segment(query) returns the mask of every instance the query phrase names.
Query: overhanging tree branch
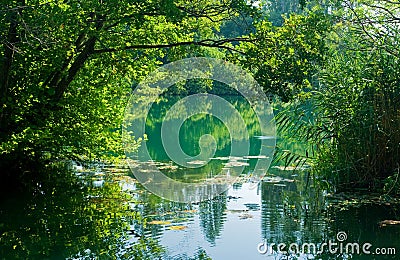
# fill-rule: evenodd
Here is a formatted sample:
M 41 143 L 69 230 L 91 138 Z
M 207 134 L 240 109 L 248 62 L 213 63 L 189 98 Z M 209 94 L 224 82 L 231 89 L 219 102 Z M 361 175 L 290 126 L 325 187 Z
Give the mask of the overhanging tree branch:
M 54 101 L 57 102 L 61 99 L 64 93 L 69 85 L 75 77 L 79 70 L 84 66 L 85 62 L 90 56 L 93 52 L 94 44 L 95 46 L 96 39 L 95 37 L 91 37 L 86 43 L 85 47 L 83 50 L 77 57 L 72 64 L 68 71 L 68 73 L 66 77 L 62 78 L 56 86 L 55 93 Z
M 153 49 L 168 48 L 182 46 L 187 46 L 191 45 L 209 47 L 225 49 L 232 51 L 238 52 L 244 54 L 243 52 L 236 49 L 230 46 L 225 45 L 226 43 L 237 42 L 253 42 L 254 39 L 239 37 L 238 38 L 234 38 L 218 40 L 209 39 L 198 41 L 189 41 L 179 42 L 167 44 L 145 44 L 131 45 L 120 48 L 113 48 L 95 49 L 92 53 L 97 54 L 115 52 L 138 49 Z
M 379 44 L 378 39 L 379 37 L 383 37 L 383 35 L 381 35 L 378 31 L 379 36 L 374 35 L 370 32 L 366 26 L 366 24 L 370 24 L 368 25 L 374 26 L 374 24 L 370 21 L 368 17 L 367 17 L 363 20 L 351 4 L 352 3 L 346 2 L 346 5 L 356 18 L 356 22 L 360 27 L 363 33 L 371 40 L 373 45 L 378 45 L 382 47 L 386 52 L 396 57 L 400 57 L 400 56 L 399 52 L 385 45 Z M 368 21 L 365 24 L 364 20 Z

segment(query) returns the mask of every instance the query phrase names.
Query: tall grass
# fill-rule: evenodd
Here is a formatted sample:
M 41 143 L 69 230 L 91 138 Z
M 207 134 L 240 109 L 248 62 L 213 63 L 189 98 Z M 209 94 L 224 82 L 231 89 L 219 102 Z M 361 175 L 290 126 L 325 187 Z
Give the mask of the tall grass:
M 360 188 L 371 190 L 381 190 L 385 186 L 387 191 L 400 193 L 398 174 L 400 162 L 400 59 L 379 50 L 368 51 L 352 51 L 338 52 L 332 57 L 328 66 L 321 71 L 318 79 L 319 84 L 312 93 L 307 93 L 294 104 L 279 114 L 277 119 L 278 127 L 284 130 L 302 142 L 306 141 L 312 144 L 312 153 L 307 153 L 306 159 L 313 165 L 314 176 L 339 191 Z

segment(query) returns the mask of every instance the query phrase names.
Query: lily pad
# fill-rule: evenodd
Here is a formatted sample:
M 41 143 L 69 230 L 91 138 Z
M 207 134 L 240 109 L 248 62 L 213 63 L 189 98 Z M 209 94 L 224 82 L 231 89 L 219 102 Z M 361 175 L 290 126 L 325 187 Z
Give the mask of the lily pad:
M 178 225 L 174 226 L 170 226 L 169 229 L 172 230 L 184 230 L 188 227 L 186 226 L 181 226 Z
M 274 166 L 271 168 L 275 168 L 278 169 L 282 171 L 292 171 L 296 170 L 296 167 L 292 166 L 285 166 L 287 167 L 283 166 Z
M 229 160 L 229 157 L 214 157 L 212 158 L 209 159 L 218 160 Z
M 168 225 L 172 223 L 169 221 L 162 221 L 158 220 L 155 220 L 148 222 L 148 224 L 157 225 Z
M 384 220 L 380 222 L 379 221 L 379 226 L 383 227 L 389 225 L 400 225 L 400 221 L 398 220 Z
M 263 155 L 250 155 L 248 156 L 244 156 L 244 158 L 251 159 L 266 159 L 270 157 Z
M 196 160 L 192 161 L 187 162 L 187 164 L 199 165 L 203 165 L 206 164 L 206 161 Z
M 244 162 L 233 161 L 229 161 L 229 162 L 223 165 L 226 167 L 238 167 L 245 166 L 249 166 L 249 164 Z

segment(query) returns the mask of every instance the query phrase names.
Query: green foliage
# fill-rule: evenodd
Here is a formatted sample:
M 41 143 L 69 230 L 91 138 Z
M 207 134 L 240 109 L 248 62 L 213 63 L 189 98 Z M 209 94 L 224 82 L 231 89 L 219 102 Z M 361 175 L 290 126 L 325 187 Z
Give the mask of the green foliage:
M 311 174 L 315 159 L 318 153 L 319 146 L 317 144 L 322 134 L 324 125 L 318 122 L 312 101 L 308 92 L 307 94 L 299 96 L 297 100 L 290 103 L 284 103 L 276 101 L 274 110 L 277 129 L 277 139 L 274 157 L 272 163 L 274 166 L 270 167 L 269 173 L 273 173 L 275 168 L 289 170 L 292 172 L 300 172 L 304 179 L 304 191 L 308 190 L 312 185 L 311 181 Z
M 390 1 L 379 2 L 368 0 L 350 1 L 247 1 L 235 0 L 213 1 L 201 0 L 189 3 L 183 0 L 82 2 L 48 1 L 31 1 L 27 4 L 20 0 L 0 4 L 0 11 L 0 127 L 0 167 L 3 172 L 20 172 L 38 162 L 47 162 L 64 159 L 85 160 L 110 160 L 123 154 L 120 139 L 120 127 L 124 108 L 133 86 L 158 66 L 175 60 L 192 56 L 207 56 L 230 59 L 250 71 L 268 94 L 277 96 L 284 102 L 293 101 L 277 118 L 278 125 L 288 138 L 299 139 L 311 144 L 306 154 L 289 154 L 282 148 L 285 165 L 301 165 L 306 161 L 301 158 L 311 159 L 316 171 L 330 185 L 345 188 L 356 186 L 381 187 L 385 178 L 388 190 L 398 168 L 399 142 L 399 58 L 397 14 L 398 3 Z M 226 91 L 217 83 L 199 80 L 196 84 L 185 82 L 174 87 L 173 94 Z M 139 143 L 132 143 L 133 150 Z
M 66 158 L 78 160 L 108 159 L 123 154 L 120 139 L 120 127 L 124 108 L 132 87 L 151 71 L 161 64 L 194 55 L 219 56 L 218 50 L 211 50 L 216 47 L 231 48 L 228 41 L 221 41 L 215 34 L 222 22 L 240 14 L 247 15 L 252 12 L 253 6 L 237 0 L 225 1 L 196 1 L 189 4 L 180 0 L 164 0 L 160 1 L 97 1 L 93 2 L 31 1 L 25 5 L 23 1 L 12 1 L 0 4 L 0 36 L 2 47 L 0 51 L 0 153 L 3 169 L 16 164 L 24 164 L 23 158 L 35 161 L 45 158 L 49 161 Z M 4 161 L 14 161 L 6 165 Z
M 304 8 L 305 2 L 304 0 L 296 0 L 292 1 L 280 0 L 263 0 L 265 1 L 261 1 L 262 7 L 264 11 L 266 14 L 267 19 L 275 26 L 282 26 L 284 22 L 284 17 L 293 14 L 297 13 L 301 13 L 301 10 Z
M 398 167 L 396 172 L 392 175 L 388 177 L 384 180 L 384 187 L 383 189 L 386 194 L 400 194 L 400 178 L 399 180 L 400 174 L 400 168 Z
M 375 44 L 369 34 L 370 28 L 360 28 L 358 21 L 353 23 L 341 21 L 335 24 L 334 29 L 327 39 L 329 50 L 325 53 L 326 61 L 318 70 L 318 76 L 310 96 L 307 91 L 296 100 L 299 105 L 293 104 L 278 117 L 278 126 L 291 132 L 291 136 L 310 143 L 316 151 L 311 162 L 317 178 L 322 186 L 326 188 L 330 187 L 339 190 L 350 190 L 354 188 L 366 188 L 375 190 L 384 188 L 385 192 L 396 192 L 397 179 L 395 174 L 399 166 L 400 122 L 400 100 L 398 56 L 389 50 L 393 39 L 387 42 L 384 35 L 379 41 L 380 45 Z M 396 33 L 393 38 L 399 39 Z
M 317 10 L 306 15 L 292 15 L 288 18 L 286 18 L 282 27 L 275 27 L 269 22 L 264 20 L 259 22 L 255 25 L 256 29 L 255 33 L 251 35 L 255 40 L 247 43 L 242 43 L 241 49 L 246 56 L 237 58 L 242 65 L 253 73 L 255 78 L 268 94 L 279 96 L 282 100 L 286 102 L 293 99 L 299 93 L 312 87 L 313 75 L 317 70 L 319 65 L 323 62 L 326 50 L 325 39 L 330 30 L 330 18 Z
M 324 107 L 324 116 L 328 118 L 332 140 L 332 145 L 335 150 L 332 158 L 337 169 L 332 169 L 338 184 L 348 186 L 360 185 L 373 187 L 380 186 L 379 179 L 385 178 L 391 175 L 399 164 L 400 123 L 399 112 L 400 108 L 399 83 L 398 59 L 384 51 L 378 50 L 374 52 L 348 53 L 336 56 L 337 66 L 332 66 L 330 70 L 325 71 L 321 79 L 326 84 L 319 98 L 320 105 Z

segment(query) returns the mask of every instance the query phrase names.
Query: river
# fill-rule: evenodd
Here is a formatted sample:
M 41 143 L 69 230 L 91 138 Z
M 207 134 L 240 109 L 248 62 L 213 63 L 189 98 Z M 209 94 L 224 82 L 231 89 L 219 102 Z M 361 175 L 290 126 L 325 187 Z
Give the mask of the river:
M 189 118 L 182 124 L 179 141 L 183 151 L 190 156 L 185 162 L 197 167 L 185 167 L 171 161 L 162 146 L 160 135 L 162 122 L 160 118 L 167 105 L 161 102 L 154 107 L 146 123 L 147 147 L 152 160 L 131 162 L 132 169 L 98 163 L 81 167 L 75 164 L 73 172 L 50 169 L 48 178 L 31 192 L 11 194 L 1 201 L 0 222 L 0 259 L 7 259 L 324 259 L 400 259 L 400 225 L 393 225 L 389 220 L 399 220 L 400 207 L 377 196 L 349 198 L 344 195 L 333 195 L 315 187 L 306 164 L 298 169 L 285 167 L 283 162 L 273 162 L 260 180 L 254 172 L 258 160 L 265 159 L 270 165 L 273 149 L 259 157 L 257 152 L 264 143 L 272 147 L 276 142 L 287 149 L 302 149 L 301 145 L 286 143 L 284 139 L 271 139 L 269 135 L 260 135 L 259 126 L 248 118 L 249 146 L 249 156 L 231 156 L 230 132 L 220 120 L 206 114 Z M 135 171 L 143 171 L 143 165 L 155 166 L 172 179 L 188 183 L 214 179 L 221 171 L 235 177 L 224 192 L 212 199 L 200 202 L 176 202 L 161 198 L 146 189 L 135 177 Z M 211 158 L 192 158 L 202 152 L 198 139 L 205 134 L 212 134 L 217 149 Z M 245 113 L 248 108 L 238 100 L 234 105 Z M 182 110 L 176 110 L 176 114 L 183 114 Z

